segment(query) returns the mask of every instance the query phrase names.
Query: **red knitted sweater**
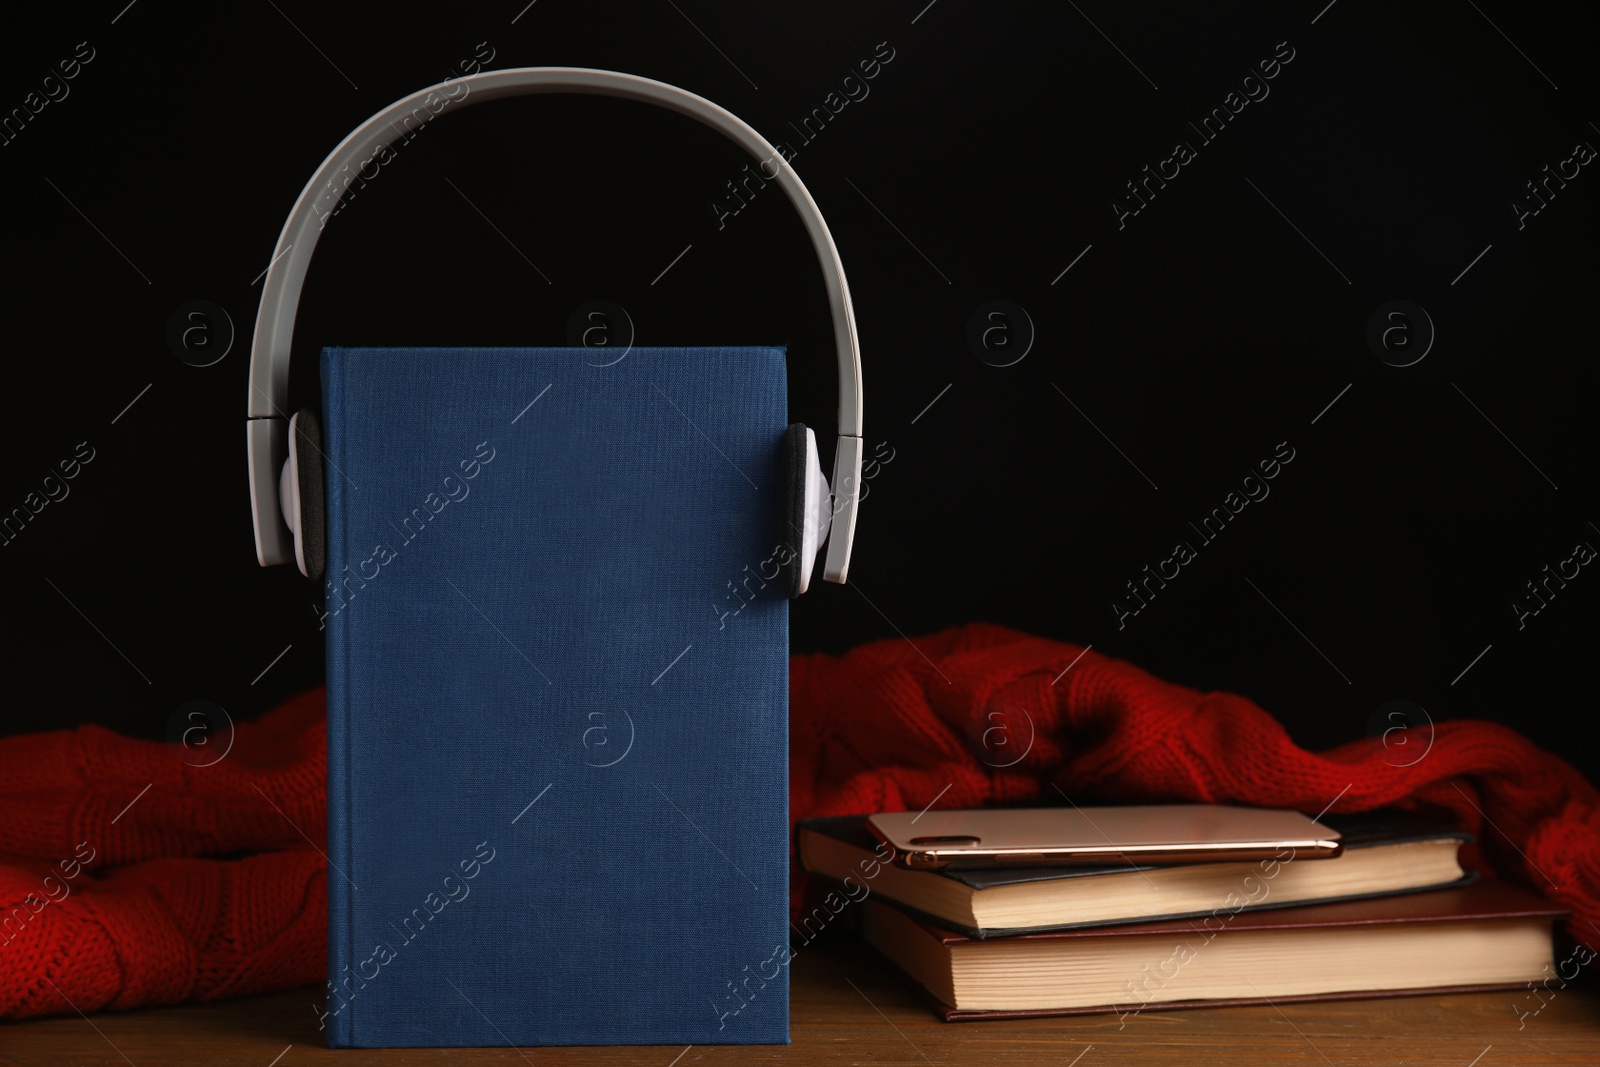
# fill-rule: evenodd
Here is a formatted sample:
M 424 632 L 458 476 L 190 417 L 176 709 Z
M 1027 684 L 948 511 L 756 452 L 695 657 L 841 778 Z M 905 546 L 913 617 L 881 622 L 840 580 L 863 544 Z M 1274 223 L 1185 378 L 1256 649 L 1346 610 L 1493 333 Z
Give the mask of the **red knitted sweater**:
M 864 646 L 840 658 L 809 655 L 792 660 L 791 810 L 793 817 L 1021 802 L 1208 801 L 1343 812 L 1390 806 L 1442 814 L 1479 838 L 1466 862 L 1529 885 L 1572 911 L 1571 934 L 1600 948 L 1600 795 L 1574 768 L 1507 729 L 1484 722 L 1443 723 L 1396 760 L 1395 750 L 1367 740 L 1317 755 L 1299 749 L 1264 711 L 1237 695 L 1199 692 L 1163 682 L 1127 663 L 993 626 L 973 625 L 909 642 L 897 639 Z M 210 766 L 191 766 L 170 745 L 126 739 L 94 726 L 0 740 L 0 1019 L 212 999 L 322 982 L 326 941 L 324 705 L 320 689 L 294 699 L 238 730 L 228 757 Z

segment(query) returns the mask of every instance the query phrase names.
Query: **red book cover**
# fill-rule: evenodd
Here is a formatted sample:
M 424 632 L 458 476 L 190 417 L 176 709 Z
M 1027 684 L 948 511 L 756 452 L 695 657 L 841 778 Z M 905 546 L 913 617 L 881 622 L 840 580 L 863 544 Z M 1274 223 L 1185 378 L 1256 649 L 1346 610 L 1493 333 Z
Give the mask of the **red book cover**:
M 1199 943 L 1249 932 L 1302 930 L 1319 928 L 1542 919 L 1553 923 L 1568 913 L 1527 890 L 1499 881 L 1487 880 L 1468 886 L 1437 891 L 1262 911 L 1244 911 L 1203 919 L 1168 920 L 1048 931 L 1001 939 L 976 940 L 895 908 L 944 947 L 987 946 L 1022 943 L 1097 940 L 1137 937 L 1173 938 L 1175 943 Z M 1502 983 L 1366 989 L 1310 994 L 1277 994 L 1263 987 L 1262 996 L 1155 1001 L 1128 999 L 1123 989 L 1115 1002 L 1080 1007 L 1005 1010 L 958 1009 L 929 994 L 936 1012 L 947 1021 L 1166 1010 L 1200 1007 L 1274 1003 L 1481 991 L 1496 988 L 1521 988 L 1522 981 Z M 875 902 L 878 908 L 894 908 L 890 903 Z

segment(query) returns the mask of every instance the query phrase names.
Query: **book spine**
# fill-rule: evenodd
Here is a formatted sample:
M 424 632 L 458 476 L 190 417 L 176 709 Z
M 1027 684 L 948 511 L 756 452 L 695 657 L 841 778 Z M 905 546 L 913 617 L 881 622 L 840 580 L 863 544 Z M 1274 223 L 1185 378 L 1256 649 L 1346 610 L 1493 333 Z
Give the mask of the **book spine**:
M 354 1039 L 354 1002 L 350 999 L 353 991 L 346 983 L 352 973 L 351 866 L 349 767 L 349 733 L 350 727 L 348 627 L 353 614 L 342 611 L 343 592 L 339 579 L 346 564 L 344 480 L 339 477 L 326 478 L 326 563 L 324 616 L 325 632 L 327 731 L 327 843 L 330 867 L 327 873 L 328 901 L 328 999 L 325 1017 L 329 1047 L 350 1047 Z M 343 361 L 323 355 L 322 370 L 324 401 L 323 438 L 331 469 L 344 467 Z

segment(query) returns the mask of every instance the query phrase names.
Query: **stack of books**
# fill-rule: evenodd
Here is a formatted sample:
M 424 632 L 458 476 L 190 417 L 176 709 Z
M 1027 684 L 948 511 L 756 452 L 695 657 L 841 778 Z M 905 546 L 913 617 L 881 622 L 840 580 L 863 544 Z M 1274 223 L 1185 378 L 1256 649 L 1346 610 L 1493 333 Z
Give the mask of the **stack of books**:
M 1379 813 L 1321 819 L 1343 835 L 1343 852 L 1328 859 L 996 870 L 909 870 L 888 862 L 893 850 L 873 838 L 861 816 L 804 820 L 796 830 L 799 858 L 805 871 L 829 883 L 821 905 L 795 923 L 802 935 L 826 925 L 845 905 L 857 910 L 864 938 L 923 989 L 945 1020 L 1140 1011 L 1200 1006 L 1520 988 L 1551 973 L 1553 922 L 1565 914 L 1536 895 L 1464 872 L 1457 851 L 1471 836 L 1409 816 Z

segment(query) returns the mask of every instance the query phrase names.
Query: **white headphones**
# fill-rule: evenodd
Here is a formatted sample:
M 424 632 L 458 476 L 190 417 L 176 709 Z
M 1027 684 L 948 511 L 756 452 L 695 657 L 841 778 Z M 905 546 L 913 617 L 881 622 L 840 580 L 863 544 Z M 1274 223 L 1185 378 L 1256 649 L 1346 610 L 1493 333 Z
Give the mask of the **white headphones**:
M 859 348 L 848 285 L 834 241 L 812 197 L 779 151 L 747 123 L 703 97 L 661 82 L 618 72 L 578 68 L 513 68 L 450 79 L 399 100 L 363 123 L 333 150 L 299 196 L 285 224 L 266 275 L 251 353 L 247 430 L 251 503 L 258 560 L 263 567 L 295 560 L 303 574 L 322 579 L 322 475 L 316 412 L 305 410 L 290 418 L 286 412 L 291 345 L 298 301 L 322 225 L 334 211 L 352 176 L 401 136 L 405 123 L 426 123 L 449 103 L 457 107 L 508 97 L 546 93 L 610 96 L 650 103 L 698 120 L 728 137 L 762 162 L 763 176 L 777 182 L 800 215 L 821 263 L 833 321 L 839 379 L 834 494 L 822 470 L 813 431 L 793 423 L 784 437 L 784 537 L 791 559 L 786 568 L 790 596 L 805 592 L 821 545 L 832 535 L 823 570 L 825 581 L 845 583 L 853 544 L 862 468 L 862 381 Z

